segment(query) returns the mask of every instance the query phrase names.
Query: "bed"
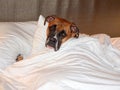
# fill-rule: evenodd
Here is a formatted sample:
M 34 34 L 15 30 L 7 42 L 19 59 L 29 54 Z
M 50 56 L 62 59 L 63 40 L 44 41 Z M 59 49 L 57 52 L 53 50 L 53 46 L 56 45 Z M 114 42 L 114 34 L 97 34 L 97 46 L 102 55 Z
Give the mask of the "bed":
M 38 21 L 22 22 L 1 22 L 0 25 L 0 80 L 0 90 L 102 90 L 120 90 L 120 39 L 119 37 L 113 38 L 105 34 L 95 34 L 90 36 L 85 34 L 80 34 L 80 35 L 79 39 L 71 39 L 69 40 L 61 46 L 60 50 L 56 52 L 53 51 L 55 50 L 45 48 L 44 44 L 45 42 L 45 31 L 47 27 L 48 24 L 44 25 L 43 26 L 44 21 L 44 17 L 40 16 Z M 16 63 L 15 58 L 16 58 L 18 54 L 22 54 L 24 56 L 24 60 Z
M 50 3 L 50 0 L 0 0 L 0 60 L 0 90 L 120 90 L 120 29 L 119 21 L 120 19 L 120 12 L 119 14 L 120 6 L 120 0 L 75 0 L 77 1 L 71 0 L 52 0 Z M 45 48 L 46 30 L 48 23 L 43 26 L 44 18 L 49 15 L 56 15 L 67 19 L 74 22 L 80 29 L 80 35 L 78 39 L 71 39 L 64 43 L 61 47 L 59 51 L 55 52 L 51 49 Z M 24 60 L 16 63 L 16 57 L 20 54 L 24 56 Z M 44 15 L 39 17 L 40 14 Z

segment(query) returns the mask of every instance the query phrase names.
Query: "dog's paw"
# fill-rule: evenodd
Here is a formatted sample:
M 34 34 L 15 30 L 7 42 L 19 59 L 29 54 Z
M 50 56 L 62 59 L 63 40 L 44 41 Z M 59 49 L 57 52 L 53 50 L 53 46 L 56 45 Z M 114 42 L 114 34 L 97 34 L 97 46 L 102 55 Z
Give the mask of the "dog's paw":
M 23 60 L 23 56 L 20 54 L 19 54 L 16 59 L 17 62 Z

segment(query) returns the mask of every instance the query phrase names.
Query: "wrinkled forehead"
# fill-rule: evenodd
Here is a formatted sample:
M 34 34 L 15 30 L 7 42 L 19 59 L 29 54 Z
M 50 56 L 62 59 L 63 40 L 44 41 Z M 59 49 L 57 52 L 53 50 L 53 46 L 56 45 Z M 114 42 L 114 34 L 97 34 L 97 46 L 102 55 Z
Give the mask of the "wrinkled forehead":
M 51 21 L 49 24 L 49 26 L 56 25 L 57 30 L 56 28 L 57 31 L 65 30 L 69 30 L 70 28 L 70 26 L 72 23 L 64 19 L 60 18 L 55 18 L 55 20 Z
M 70 26 L 71 24 L 72 23 L 62 18 L 57 18 L 59 17 L 55 18 L 55 20 L 54 20 L 50 22 L 49 21 L 49 26 L 53 25 L 54 24 L 61 26 L 59 25 L 64 26 Z

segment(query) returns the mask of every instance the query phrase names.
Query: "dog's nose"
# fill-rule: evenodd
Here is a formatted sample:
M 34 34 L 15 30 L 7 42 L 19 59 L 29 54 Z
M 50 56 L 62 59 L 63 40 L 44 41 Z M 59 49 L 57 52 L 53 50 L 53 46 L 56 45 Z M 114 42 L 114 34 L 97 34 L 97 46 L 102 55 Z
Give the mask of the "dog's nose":
M 56 39 L 54 38 L 50 38 L 50 41 L 55 42 L 56 42 Z

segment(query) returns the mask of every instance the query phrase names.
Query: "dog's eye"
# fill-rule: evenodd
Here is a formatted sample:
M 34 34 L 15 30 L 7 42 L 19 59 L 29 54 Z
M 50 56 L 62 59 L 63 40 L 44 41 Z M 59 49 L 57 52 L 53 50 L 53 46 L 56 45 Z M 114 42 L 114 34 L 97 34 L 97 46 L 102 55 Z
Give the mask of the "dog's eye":
M 63 38 L 67 35 L 65 31 L 63 29 L 58 35 Z
M 50 32 L 51 31 L 55 31 L 56 30 L 56 26 L 58 25 L 53 25 L 49 27 Z
M 62 36 L 65 37 L 66 35 L 66 33 L 62 33 Z

